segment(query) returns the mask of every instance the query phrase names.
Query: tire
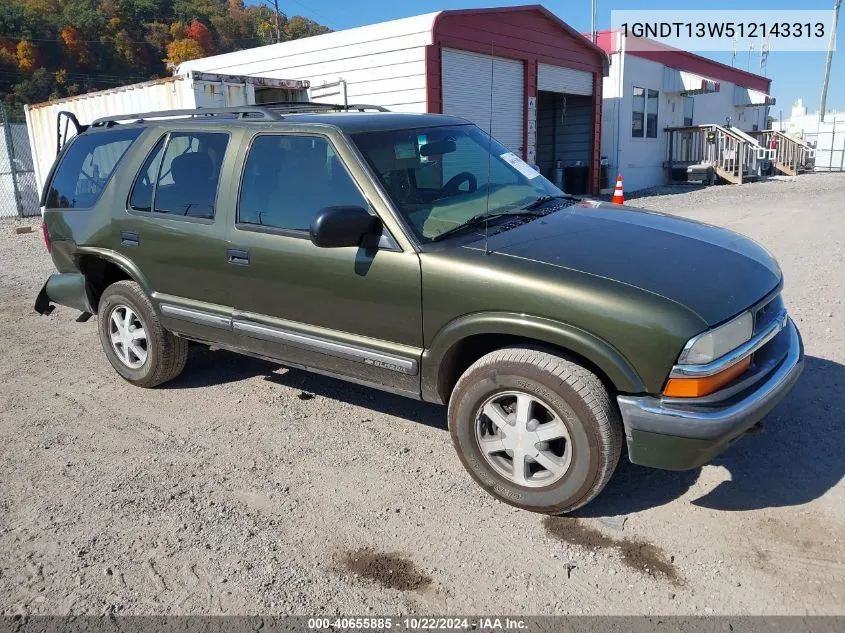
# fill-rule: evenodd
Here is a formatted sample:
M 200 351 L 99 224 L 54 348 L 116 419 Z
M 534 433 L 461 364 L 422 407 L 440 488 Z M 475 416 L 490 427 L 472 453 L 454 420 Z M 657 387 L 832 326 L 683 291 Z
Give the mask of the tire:
M 107 287 L 100 299 L 98 309 L 98 328 L 100 340 L 106 356 L 113 367 L 124 379 L 136 386 L 150 388 L 173 379 L 183 371 L 187 360 L 188 342 L 175 336 L 163 328 L 148 297 L 136 282 L 128 281 L 119 281 Z
M 522 347 L 503 349 L 489 353 L 470 366 L 457 382 L 449 401 L 448 420 L 452 441 L 465 468 L 485 490 L 505 503 L 534 512 L 560 514 L 574 510 L 588 503 L 603 490 L 615 469 L 621 453 L 623 430 L 619 412 L 609 393 L 597 376 L 582 366 L 545 351 Z

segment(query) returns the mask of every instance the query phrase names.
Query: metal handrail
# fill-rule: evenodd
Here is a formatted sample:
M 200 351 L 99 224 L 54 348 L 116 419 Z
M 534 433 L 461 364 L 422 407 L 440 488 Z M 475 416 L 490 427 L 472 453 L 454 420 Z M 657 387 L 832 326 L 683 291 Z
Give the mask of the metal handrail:
M 270 121 L 280 121 L 284 118 L 278 113 L 263 107 L 249 106 L 240 106 L 236 107 L 216 108 L 205 108 L 170 110 L 118 115 L 97 118 L 90 127 L 101 127 L 120 121 L 135 121 L 140 122 L 149 119 L 185 117 L 226 116 L 236 116 L 241 119 L 260 119 Z

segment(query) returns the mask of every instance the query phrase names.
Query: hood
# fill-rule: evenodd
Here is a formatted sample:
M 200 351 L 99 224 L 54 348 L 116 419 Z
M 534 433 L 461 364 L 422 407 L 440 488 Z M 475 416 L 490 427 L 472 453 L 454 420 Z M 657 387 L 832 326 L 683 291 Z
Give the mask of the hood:
M 517 257 L 602 277 L 638 288 L 676 302 L 694 312 L 711 326 L 732 317 L 761 299 L 781 283 L 782 275 L 778 264 L 765 249 L 750 239 L 728 230 L 672 216 L 609 204 L 584 202 L 489 237 L 489 248 L 493 254 L 504 257 Z

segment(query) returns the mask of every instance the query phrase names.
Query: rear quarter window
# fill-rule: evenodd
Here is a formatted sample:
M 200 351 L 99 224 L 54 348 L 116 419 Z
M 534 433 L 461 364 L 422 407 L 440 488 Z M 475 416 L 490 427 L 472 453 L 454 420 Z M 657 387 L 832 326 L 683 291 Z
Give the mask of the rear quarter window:
M 87 208 L 94 205 L 111 177 L 124 154 L 143 131 L 141 128 L 135 128 L 81 135 L 75 138 L 67 149 L 59 164 L 47 189 L 45 204 L 46 208 Z

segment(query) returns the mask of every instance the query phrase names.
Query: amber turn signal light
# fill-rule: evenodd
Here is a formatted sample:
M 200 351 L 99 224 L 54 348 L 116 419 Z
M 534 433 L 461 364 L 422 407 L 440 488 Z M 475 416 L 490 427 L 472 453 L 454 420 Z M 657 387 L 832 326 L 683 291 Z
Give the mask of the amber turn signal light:
M 746 358 L 718 373 L 710 376 L 697 378 L 670 378 L 664 390 L 664 396 L 670 397 L 689 398 L 701 397 L 711 394 L 732 381 L 747 371 L 751 363 L 751 357 Z

